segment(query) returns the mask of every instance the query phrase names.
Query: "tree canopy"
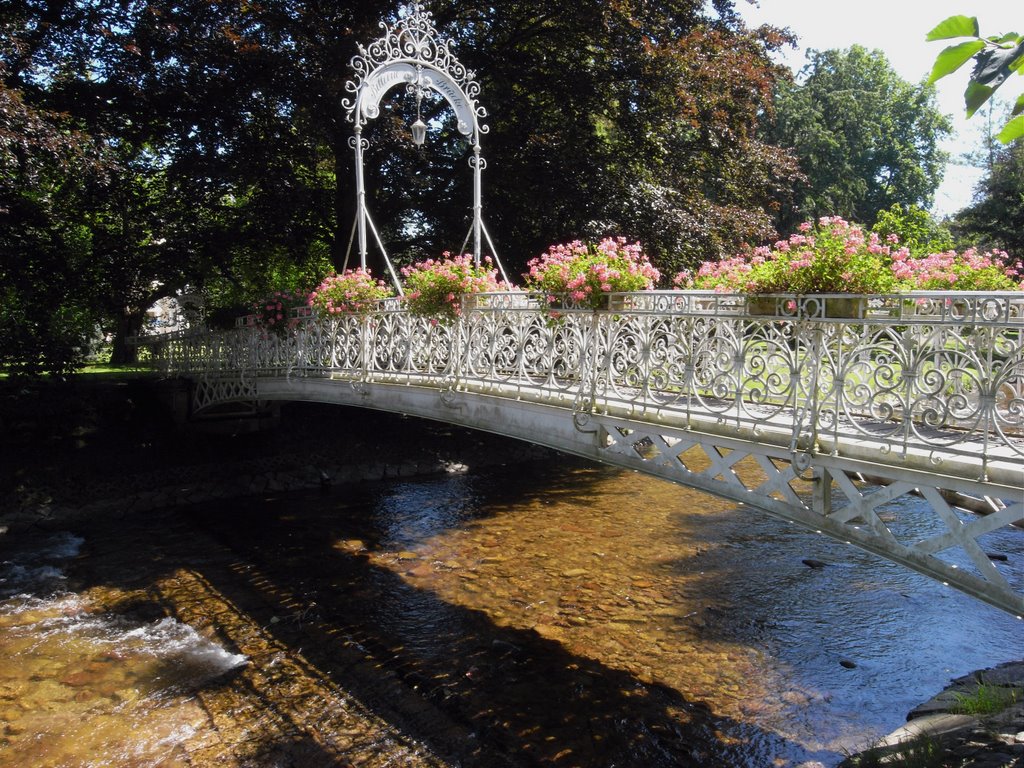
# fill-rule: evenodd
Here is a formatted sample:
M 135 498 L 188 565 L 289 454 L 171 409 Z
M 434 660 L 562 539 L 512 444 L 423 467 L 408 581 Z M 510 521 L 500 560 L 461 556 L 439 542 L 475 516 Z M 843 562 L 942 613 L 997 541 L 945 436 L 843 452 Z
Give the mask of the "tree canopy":
M 379 35 L 378 21 L 396 19 L 393 3 L 372 0 L 345 4 L 267 0 L 258 4 L 207 0 L 0 0 L 0 130 L 1 238 L 14 266 L 4 267 L 5 307 L 26 307 L 23 315 L 56 316 L 71 303 L 89 308 L 81 323 L 97 323 L 121 341 L 138 328 L 152 300 L 184 290 L 202 290 L 215 304 L 241 303 L 270 288 L 308 288 L 326 269 L 344 264 L 354 216 L 351 128 L 341 104 L 352 55 Z M 458 0 L 435 0 L 429 10 L 463 62 L 477 71 L 490 130 L 485 139 L 484 216 L 511 274 L 555 241 L 613 234 L 641 240 L 666 272 L 773 235 L 773 208 L 797 171 L 790 154 L 763 141 L 757 117 L 771 110 L 772 89 L 783 73 L 768 57 L 789 38 L 776 28 L 745 29 L 729 0 L 682 0 L 552 3 L 528 0 L 481 6 Z M 366 163 L 370 207 L 392 254 L 401 262 L 458 248 L 470 223 L 469 147 L 435 103 L 429 146 L 418 151 L 408 139 L 410 99 L 398 91 L 364 133 L 370 142 Z M 61 275 L 46 291 L 42 275 Z M 25 355 L 7 348 L 6 360 Z
M 809 51 L 807 64 L 796 82 L 780 82 L 775 105 L 775 118 L 770 124 L 770 138 L 797 154 L 807 181 L 796 185 L 796 209 L 782 212 L 780 228 L 787 229 L 803 218 L 837 214 L 849 220 L 873 223 L 879 212 L 897 204 L 928 207 L 941 180 L 946 157 L 937 144 L 952 129 L 949 120 L 936 108 L 933 87 L 908 83 L 897 75 L 882 52 L 854 46 L 847 50 Z
M 396 5 L 379 0 L 341 4 L 307 0 L 89 0 L 0 0 L 0 233 L 3 324 L 14 331 L 0 337 L 0 363 L 29 360 L 29 368 L 60 368 L 47 355 L 74 362 L 96 326 L 115 339 L 115 360 L 131 355 L 124 341 L 140 327 L 145 311 L 157 298 L 199 290 L 212 306 L 235 311 L 271 289 L 309 289 L 331 268 L 355 264 L 349 247 L 355 212 L 352 130 L 342 102 L 358 45 L 378 38 L 380 21 L 396 22 Z M 938 182 L 943 158 L 935 144 L 949 126 L 935 110 L 930 89 L 902 82 L 879 54 L 860 49 L 816 52 L 796 83 L 770 56 L 793 38 L 778 28 L 746 29 L 730 0 L 589 0 L 560 4 L 529 0 L 482 6 L 459 0 L 435 0 L 429 5 L 437 27 L 463 63 L 476 72 L 489 131 L 484 138 L 484 219 L 512 276 L 553 243 L 614 235 L 640 241 L 665 275 L 735 251 L 744 243 L 763 242 L 807 214 L 840 215 L 867 223 L 894 204 L 926 206 Z M 416 106 L 404 89 L 394 89 L 363 133 L 369 142 L 364 165 L 370 209 L 393 258 L 400 263 L 459 249 L 471 220 L 471 149 L 441 99 L 424 102 L 431 135 L 422 149 L 408 137 Z
M 1015 141 L 1006 146 L 998 146 L 994 149 L 991 163 L 986 174 L 977 186 L 973 203 L 955 217 L 955 228 L 960 233 L 983 247 L 1002 249 L 1017 257 L 1024 255 L 1024 141 Z

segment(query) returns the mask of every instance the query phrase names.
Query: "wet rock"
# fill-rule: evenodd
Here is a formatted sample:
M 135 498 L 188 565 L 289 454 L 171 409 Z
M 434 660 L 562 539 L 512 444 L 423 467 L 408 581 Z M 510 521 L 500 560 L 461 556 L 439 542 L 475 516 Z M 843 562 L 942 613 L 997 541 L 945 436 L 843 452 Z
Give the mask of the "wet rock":
M 588 573 L 587 569 L 581 568 L 575 568 L 562 571 L 561 576 L 568 578 L 572 578 L 582 576 Z
M 802 563 L 810 568 L 814 569 L 818 569 L 826 567 L 827 563 L 819 560 L 807 558 L 802 560 Z
M 857 667 L 857 664 L 851 660 L 847 659 L 841 659 L 839 663 L 842 667 L 849 669 L 853 669 Z

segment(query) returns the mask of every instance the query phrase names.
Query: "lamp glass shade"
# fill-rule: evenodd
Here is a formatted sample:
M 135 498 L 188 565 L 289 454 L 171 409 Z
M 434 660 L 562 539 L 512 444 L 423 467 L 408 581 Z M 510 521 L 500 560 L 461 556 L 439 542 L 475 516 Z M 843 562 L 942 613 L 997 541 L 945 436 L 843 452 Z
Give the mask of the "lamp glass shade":
M 422 146 L 425 142 L 427 126 L 421 119 L 418 119 L 411 127 L 413 142 L 416 146 Z

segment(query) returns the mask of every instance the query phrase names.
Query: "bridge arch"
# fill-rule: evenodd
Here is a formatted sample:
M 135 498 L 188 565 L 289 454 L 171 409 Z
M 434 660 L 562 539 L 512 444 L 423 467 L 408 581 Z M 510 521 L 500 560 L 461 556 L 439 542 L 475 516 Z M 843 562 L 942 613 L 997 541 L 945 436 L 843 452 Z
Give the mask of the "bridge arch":
M 401 293 L 401 285 L 371 218 L 367 207 L 364 168 L 364 151 L 368 145 L 362 135 L 363 125 L 379 116 L 381 99 L 394 89 L 403 87 L 416 98 L 417 120 L 411 127 L 414 142 L 419 145 L 425 141 L 426 126 L 420 117 L 420 103 L 426 92 L 434 92 L 443 97 L 455 114 L 457 131 L 470 139 L 473 154 L 469 161 L 473 174 L 473 212 L 471 228 L 474 261 L 479 265 L 482 253 L 482 238 L 486 238 L 503 279 L 509 281 L 482 219 L 482 172 L 487 166 L 481 154 L 480 137 L 488 128 L 480 122 L 487 112 L 477 101 L 480 88 L 473 71 L 467 69 L 451 52 L 452 41 L 439 37 L 429 12 L 419 3 L 412 3 L 400 9 L 398 23 L 393 26 L 380 22 L 385 34 L 366 48 L 360 44 L 360 53 L 350 61 L 356 77 L 345 85 L 351 96 L 341 101 L 356 132 L 350 143 L 355 153 L 357 207 L 356 226 L 361 267 L 365 268 L 368 249 L 368 230 L 374 237 L 397 289 Z

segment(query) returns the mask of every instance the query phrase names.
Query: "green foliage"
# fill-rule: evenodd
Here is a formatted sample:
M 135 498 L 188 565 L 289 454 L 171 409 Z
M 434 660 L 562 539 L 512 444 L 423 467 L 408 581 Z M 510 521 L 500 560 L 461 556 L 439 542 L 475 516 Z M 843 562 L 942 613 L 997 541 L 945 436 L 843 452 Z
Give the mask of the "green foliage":
M 892 235 L 896 236 L 900 244 L 908 250 L 911 256 L 917 256 L 951 250 L 954 245 L 953 236 L 946 225 L 938 221 L 927 211 L 915 205 L 905 206 L 895 202 L 890 208 L 879 212 L 872 230 L 884 241 Z
M 151 301 L 186 289 L 203 292 L 213 313 L 229 314 L 273 288 L 310 289 L 330 268 L 343 269 L 354 213 L 351 129 L 341 105 L 357 45 L 375 40 L 380 19 L 394 21 L 394 3 L 376 0 L 325 7 L 302 2 L 222 3 L 194 0 L 131 3 L 109 0 L 54 6 L 44 0 L 23 0 L 5 6 L 0 57 L 0 114 L 0 148 L 35 143 L 39 151 L 0 157 L 0 176 L 28 195 L 36 168 L 52 168 L 57 188 L 70 192 L 54 217 L 90 231 L 91 253 L 76 277 L 74 292 L 95 309 L 105 329 L 115 335 L 115 359 L 130 354 L 122 341 L 138 328 Z M 548 243 L 618 232 L 645 243 L 654 260 L 669 266 L 698 262 L 773 235 L 773 206 L 797 173 L 793 158 L 758 135 L 758 116 L 771 110 L 772 89 L 781 72 L 769 56 L 789 39 L 776 28 L 745 29 L 728 0 L 707 5 L 671 0 L 555 4 L 533 0 L 484 5 L 457 0 L 438 0 L 429 7 L 460 59 L 480 74 L 481 102 L 492 116 L 482 151 L 489 164 L 484 191 L 484 214 L 506 263 L 514 273 Z M 431 135 L 421 151 L 408 140 L 412 101 L 396 88 L 365 132 L 368 204 L 391 254 L 404 264 L 460 244 L 468 226 L 473 177 L 465 168 L 472 151 L 441 98 L 424 103 Z M 52 159 L 72 152 L 110 156 L 106 176 L 92 178 Z M 42 260 L 27 248 L 18 255 L 43 270 Z M 29 195 L 38 202 L 55 199 L 40 192 Z M 32 115 L 67 116 L 34 122 Z
M 88 280 L 93 243 L 92 231 L 83 224 L 80 211 L 90 184 L 102 179 L 109 170 L 109 163 L 96 149 L 91 140 L 64 115 L 29 103 L 24 90 L 7 84 L 8 68 L 0 57 L 0 288 L 0 364 L 15 372 L 34 376 L 46 372 L 61 375 L 74 370 L 84 360 L 99 317 L 90 304 L 91 287 Z
M 614 233 L 642 242 L 655 263 L 664 270 L 728 253 L 743 242 L 773 235 L 770 213 L 778 192 L 796 172 L 792 157 L 770 145 L 757 133 L 758 115 L 771 109 L 771 91 L 779 73 L 767 56 L 787 39 L 777 30 L 740 31 L 728 15 L 732 3 L 716 3 L 725 18 L 708 18 L 698 4 L 587 1 L 569 4 L 518 2 L 460 10 L 459 18 L 466 26 L 459 35 L 460 53 L 483 77 L 483 98 L 491 114 L 511 119 L 493 119 L 484 149 L 495 172 L 487 177 L 485 213 L 512 271 L 521 271 L 527 258 L 552 244 L 582 238 L 595 241 Z
M 945 40 L 966 37 L 973 39 L 946 47 L 937 57 L 928 81 L 929 85 L 956 71 L 968 61 L 973 60 L 974 66 L 965 93 L 965 105 L 967 117 L 971 117 L 1006 81 L 1012 73 L 1024 74 L 1024 36 L 1013 33 L 982 37 L 977 18 L 957 15 L 940 22 L 925 38 L 929 41 Z M 996 136 L 1001 142 L 1008 143 L 1024 136 L 1024 95 L 1020 95 L 1014 104 L 1011 118 Z
M 976 187 L 974 204 L 957 214 L 952 227 L 961 240 L 986 248 L 1001 249 L 1018 258 L 1024 256 L 1024 153 L 1024 142 L 1018 141 L 1006 146 L 996 146 L 988 173 Z
M 978 683 L 976 688 L 970 693 L 953 693 L 957 703 L 951 711 L 971 715 L 985 715 L 1000 712 L 1016 703 L 1018 699 L 1017 689 L 987 683 L 983 681 Z
M 928 207 L 940 182 L 946 158 L 938 143 L 952 129 L 949 120 L 937 109 L 933 88 L 909 83 L 899 77 L 881 52 L 854 46 L 847 50 L 810 51 L 798 83 L 783 83 L 777 89 L 775 118 L 769 123 L 770 137 L 783 147 L 791 147 L 807 179 L 795 187 L 796 206 L 779 214 L 779 230 L 786 231 L 804 219 L 836 214 L 849 220 L 873 221 L 879 212 L 896 204 Z

